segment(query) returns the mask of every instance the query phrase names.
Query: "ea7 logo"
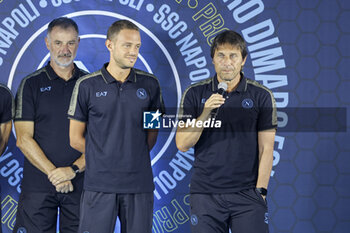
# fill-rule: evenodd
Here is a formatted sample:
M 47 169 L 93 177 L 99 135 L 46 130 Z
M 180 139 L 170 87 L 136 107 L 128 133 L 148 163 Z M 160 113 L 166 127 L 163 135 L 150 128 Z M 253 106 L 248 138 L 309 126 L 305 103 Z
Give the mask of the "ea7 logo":
M 102 97 L 103 95 L 103 97 L 107 96 L 107 91 L 102 91 L 104 92 L 96 92 L 96 97 Z
M 47 86 L 49 87 L 41 87 L 40 90 L 42 92 L 46 92 L 47 90 L 47 92 L 51 91 L 51 86 Z

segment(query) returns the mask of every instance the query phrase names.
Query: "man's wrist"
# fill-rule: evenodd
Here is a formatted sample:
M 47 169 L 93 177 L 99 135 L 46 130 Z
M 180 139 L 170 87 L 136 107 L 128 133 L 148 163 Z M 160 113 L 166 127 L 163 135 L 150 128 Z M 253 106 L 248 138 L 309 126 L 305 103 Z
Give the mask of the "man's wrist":
M 73 171 L 75 174 L 80 173 L 80 170 L 78 166 L 74 164 L 73 164 L 70 166 Z
M 267 194 L 267 189 L 262 187 L 257 187 L 256 189 L 262 196 L 266 196 Z

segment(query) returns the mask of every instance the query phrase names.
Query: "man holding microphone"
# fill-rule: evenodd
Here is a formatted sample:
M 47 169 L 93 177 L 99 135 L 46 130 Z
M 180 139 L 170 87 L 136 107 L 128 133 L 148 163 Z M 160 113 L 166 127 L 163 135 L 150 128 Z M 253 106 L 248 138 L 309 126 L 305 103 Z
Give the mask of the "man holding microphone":
M 271 91 L 262 85 L 245 77 L 242 72 L 247 56 L 246 44 L 241 36 L 233 31 L 226 31 L 216 36 L 211 47 L 211 57 L 217 74 L 213 77 L 192 85 L 183 93 L 180 109 L 180 115 L 190 116 L 197 121 L 205 121 L 214 117 L 222 122 L 221 128 L 185 127 L 177 129 L 176 140 L 177 147 L 183 152 L 194 146 L 195 154 L 194 169 L 190 187 L 191 229 L 193 233 L 228 233 L 230 228 L 233 233 L 268 233 L 268 220 L 267 205 L 265 200 L 272 166 L 275 131 L 277 124 L 275 101 Z M 227 86 L 227 90 L 219 94 L 217 89 Z

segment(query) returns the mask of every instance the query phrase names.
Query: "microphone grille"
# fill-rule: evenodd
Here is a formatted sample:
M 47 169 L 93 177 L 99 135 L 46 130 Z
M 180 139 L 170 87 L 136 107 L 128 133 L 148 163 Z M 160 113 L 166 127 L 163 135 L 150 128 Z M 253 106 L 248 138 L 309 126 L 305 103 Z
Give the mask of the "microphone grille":
M 218 89 L 224 89 L 222 90 L 226 91 L 228 87 L 226 82 L 220 82 L 218 85 Z

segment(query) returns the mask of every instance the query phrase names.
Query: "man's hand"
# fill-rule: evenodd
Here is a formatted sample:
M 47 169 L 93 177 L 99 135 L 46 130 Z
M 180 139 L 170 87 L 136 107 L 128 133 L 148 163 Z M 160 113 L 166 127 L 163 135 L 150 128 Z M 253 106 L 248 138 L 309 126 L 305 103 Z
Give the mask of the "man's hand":
M 56 191 L 61 193 L 65 193 L 72 192 L 74 189 L 72 184 L 71 181 L 65 181 L 61 183 L 59 183 L 59 184 L 54 187 L 56 187 Z
M 218 94 L 213 94 L 209 97 L 210 98 L 206 100 L 203 111 L 201 115 L 198 119 L 199 120 L 206 120 L 210 115 L 212 110 L 219 108 L 220 106 L 224 104 L 225 100 L 222 95 Z
M 76 174 L 72 169 L 71 167 L 59 167 L 49 172 L 48 177 L 48 178 L 53 185 L 55 186 L 65 181 L 69 181 L 75 178 Z
M 204 127 L 199 127 L 195 126 L 197 127 L 185 127 L 183 128 L 179 127 L 177 128 L 176 139 L 176 144 L 178 149 L 183 152 L 187 151 L 189 149 L 195 145 L 198 141 L 203 131 Z M 220 94 L 212 94 L 205 102 L 203 111 L 200 116 L 195 120 L 198 121 L 204 121 L 208 120 L 211 115 L 211 111 L 214 109 L 218 108 L 222 105 L 224 104 L 225 100 Z
M 223 103 L 224 105 L 225 99 L 222 95 L 218 94 L 212 94 L 209 98 L 205 103 L 204 109 L 205 108 L 212 110 L 216 108 L 219 108 Z

